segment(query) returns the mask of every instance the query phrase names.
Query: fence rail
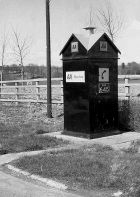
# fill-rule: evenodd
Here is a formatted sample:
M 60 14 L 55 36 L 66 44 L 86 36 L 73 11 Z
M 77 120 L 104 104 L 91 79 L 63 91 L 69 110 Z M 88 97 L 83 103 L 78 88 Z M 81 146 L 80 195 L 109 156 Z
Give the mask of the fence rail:
M 5 102 L 30 102 L 43 103 L 47 103 L 47 79 L 45 78 L 40 79 L 17 80 L 5 81 L 0 81 L 0 101 Z M 118 88 L 119 96 L 119 97 L 123 98 L 128 99 L 132 96 L 138 96 L 140 93 L 140 75 L 119 75 L 118 78 L 118 82 L 119 90 Z M 63 83 L 62 78 L 52 78 L 52 103 L 55 104 L 62 104 L 63 102 Z M 138 89 L 134 95 L 131 90 L 132 90 L 134 86 L 139 86 L 139 91 Z
M 47 80 L 46 78 L 42 78 L 40 79 L 21 80 L 2 81 L 0 81 L 0 101 L 5 102 L 28 102 L 43 103 L 47 103 Z M 54 104 L 61 103 L 59 104 L 63 103 L 62 97 L 63 93 L 62 94 L 63 89 L 62 82 L 62 78 L 52 78 L 52 103 Z

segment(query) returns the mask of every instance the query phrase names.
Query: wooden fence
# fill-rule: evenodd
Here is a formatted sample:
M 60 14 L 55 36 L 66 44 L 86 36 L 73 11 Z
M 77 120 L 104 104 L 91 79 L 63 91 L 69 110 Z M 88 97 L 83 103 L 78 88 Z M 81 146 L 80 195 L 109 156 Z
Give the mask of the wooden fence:
M 47 80 L 46 78 L 42 78 L 40 79 L 20 80 L 4 81 L 0 81 L 0 101 L 5 102 L 30 102 L 43 103 L 47 103 Z M 123 98 L 128 99 L 132 96 L 138 96 L 138 94 L 140 94 L 140 75 L 119 75 L 118 78 L 118 82 L 119 90 L 118 88 L 119 93 L 119 97 Z M 55 104 L 62 104 L 63 102 L 63 87 L 62 78 L 52 78 L 52 103 Z M 131 89 L 132 86 L 138 86 L 139 90 L 137 90 L 135 95 L 132 94 Z
M 131 98 L 135 98 L 133 97 L 138 98 L 140 95 L 140 75 L 118 75 L 118 94 L 119 98 L 123 98 L 123 99 L 125 98 L 127 100 Z
M 42 78 L 40 79 L 21 80 L 2 81 L 0 81 L 0 101 L 5 102 L 28 102 L 43 103 L 47 103 L 47 80 L 46 78 Z M 63 102 L 63 91 L 62 78 L 52 78 L 52 103 L 55 104 L 59 103 L 62 104 Z

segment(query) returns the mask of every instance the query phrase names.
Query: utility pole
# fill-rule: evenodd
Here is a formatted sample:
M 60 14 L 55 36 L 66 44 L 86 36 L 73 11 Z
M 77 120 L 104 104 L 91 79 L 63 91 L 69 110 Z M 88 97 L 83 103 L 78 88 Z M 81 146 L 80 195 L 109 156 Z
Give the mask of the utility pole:
M 52 103 L 51 99 L 52 101 L 51 94 L 51 50 L 50 35 L 50 0 L 46 0 L 46 55 L 47 71 L 47 114 L 48 118 L 52 118 L 52 104 L 51 101 Z

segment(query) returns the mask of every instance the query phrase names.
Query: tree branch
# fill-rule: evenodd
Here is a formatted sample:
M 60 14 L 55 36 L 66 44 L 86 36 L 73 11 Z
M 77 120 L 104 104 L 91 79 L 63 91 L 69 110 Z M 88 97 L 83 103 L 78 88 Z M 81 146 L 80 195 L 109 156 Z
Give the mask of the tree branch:
M 97 18 L 99 22 L 103 27 L 102 29 L 108 33 L 114 43 L 115 38 L 116 38 L 123 28 L 124 21 L 119 12 L 119 15 L 113 8 L 110 1 L 108 0 L 106 0 L 106 7 L 103 9 L 99 9 L 98 12 Z
M 13 51 L 16 58 L 17 62 L 19 62 L 22 67 L 22 78 L 23 80 L 24 66 L 24 61 L 26 56 L 28 55 L 29 51 L 29 49 L 28 51 L 30 45 L 29 44 L 27 37 L 23 38 L 22 39 L 21 34 L 13 29 L 14 40 L 14 44 Z

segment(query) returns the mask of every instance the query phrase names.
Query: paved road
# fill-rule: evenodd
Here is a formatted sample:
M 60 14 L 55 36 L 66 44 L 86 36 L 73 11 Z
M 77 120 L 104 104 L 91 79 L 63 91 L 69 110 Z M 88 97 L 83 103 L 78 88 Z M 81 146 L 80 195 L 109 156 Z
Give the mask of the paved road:
M 31 182 L 24 181 L 23 179 L 17 178 L 15 177 L 0 171 L 0 197 L 81 197 L 78 195 L 74 194 L 63 191 L 62 191 L 45 186 L 47 187 L 45 187 L 31 183 Z

